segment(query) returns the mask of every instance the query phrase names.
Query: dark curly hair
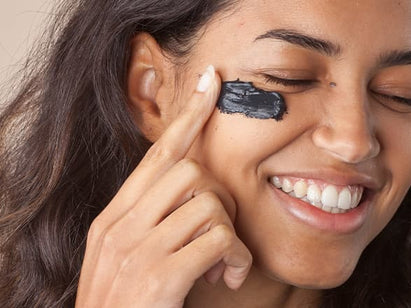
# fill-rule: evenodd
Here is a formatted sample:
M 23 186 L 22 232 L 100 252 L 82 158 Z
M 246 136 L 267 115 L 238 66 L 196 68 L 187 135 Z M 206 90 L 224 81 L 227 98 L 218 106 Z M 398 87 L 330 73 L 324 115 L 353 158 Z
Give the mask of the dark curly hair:
M 217 13 L 231 8 L 238 1 L 228 0 L 65 0 L 57 9 L 50 33 L 27 63 L 17 94 L 5 104 L 0 117 L 0 307 L 74 307 L 78 281 L 89 227 L 94 218 L 100 213 L 144 155 L 150 145 L 138 131 L 132 120 L 125 94 L 130 42 L 137 33 L 145 31 L 152 35 L 163 49 L 179 62 L 184 60 L 204 24 Z M 365 251 L 352 277 L 342 286 L 324 292 L 323 307 L 411 307 L 410 262 L 410 240 L 411 208 L 410 192 L 392 221 Z

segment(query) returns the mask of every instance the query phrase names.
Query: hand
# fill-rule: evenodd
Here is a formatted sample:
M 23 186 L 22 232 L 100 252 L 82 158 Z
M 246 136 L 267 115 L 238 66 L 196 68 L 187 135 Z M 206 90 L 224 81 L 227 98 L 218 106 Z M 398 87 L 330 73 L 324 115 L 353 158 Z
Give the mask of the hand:
M 204 275 L 207 281 L 215 283 L 222 275 L 227 286 L 232 289 L 238 289 L 246 278 L 252 263 L 251 254 L 235 233 L 233 222 L 235 215 L 235 202 L 225 188 L 216 181 L 207 171 L 194 161 L 184 158 L 213 111 L 221 82 L 211 66 L 201 79 L 199 85 L 186 106 L 157 142 L 153 145 L 110 203 L 92 224 L 88 235 L 86 251 L 80 278 L 76 307 L 182 307 L 186 296 L 197 279 Z

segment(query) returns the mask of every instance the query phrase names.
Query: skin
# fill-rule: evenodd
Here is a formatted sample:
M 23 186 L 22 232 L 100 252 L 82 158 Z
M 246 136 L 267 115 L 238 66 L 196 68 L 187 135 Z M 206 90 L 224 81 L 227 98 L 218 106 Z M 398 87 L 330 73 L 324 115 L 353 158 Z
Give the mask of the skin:
M 186 300 L 186 307 L 277 307 L 316 306 L 322 289 L 338 286 L 349 278 L 363 250 L 391 219 L 411 185 L 411 107 L 376 94 L 411 98 L 411 65 L 381 66 L 379 62 L 382 55 L 392 50 L 411 50 L 411 1 L 377 1 L 249 1 L 245 0 L 228 14 L 217 16 L 207 24 L 184 66 L 177 65 L 164 54 L 151 36 L 142 33 L 133 40 L 128 93 L 136 124 L 147 137 L 156 143 L 105 210 L 92 225 L 81 275 L 77 303 L 78 307 L 128 306 L 145 307 L 181 307 Z M 289 214 L 280 204 L 287 203 L 267 180 L 275 175 L 315 178 L 331 184 L 352 179 L 369 186 L 369 205 L 362 224 L 350 232 L 326 231 L 312 226 Z M 285 97 L 289 112 L 282 121 L 252 119 L 239 115 L 221 114 L 215 107 L 221 81 L 238 79 L 252 82 L 266 91 L 277 91 Z M 331 56 L 278 40 L 255 38 L 271 29 L 295 30 L 340 45 L 340 54 Z M 198 77 L 212 63 L 218 72 L 205 93 L 195 90 Z M 287 79 L 316 80 L 312 85 L 286 86 L 266 82 L 261 72 Z

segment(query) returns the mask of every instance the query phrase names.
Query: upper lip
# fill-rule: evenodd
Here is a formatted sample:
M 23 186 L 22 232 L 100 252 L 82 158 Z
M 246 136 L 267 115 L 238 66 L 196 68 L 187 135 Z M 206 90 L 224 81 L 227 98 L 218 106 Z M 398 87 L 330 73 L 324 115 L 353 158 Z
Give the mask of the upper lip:
M 305 179 L 309 179 L 318 180 L 329 184 L 341 186 L 362 186 L 373 191 L 378 190 L 383 186 L 382 181 L 379 176 L 361 173 L 354 171 L 342 171 L 334 169 L 322 169 L 324 170 L 308 171 L 284 172 L 280 173 L 276 172 L 271 176 L 282 176 L 287 177 L 287 176 Z

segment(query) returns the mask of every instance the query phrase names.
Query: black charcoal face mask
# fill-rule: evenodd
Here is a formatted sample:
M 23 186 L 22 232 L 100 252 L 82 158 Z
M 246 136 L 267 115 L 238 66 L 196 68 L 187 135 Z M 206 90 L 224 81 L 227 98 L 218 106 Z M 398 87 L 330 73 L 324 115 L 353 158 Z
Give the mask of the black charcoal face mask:
M 220 95 L 217 106 L 222 113 L 231 114 L 240 113 L 250 118 L 265 119 L 274 119 L 278 121 L 282 120 L 284 115 L 287 111 L 287 107 L 284 98 L 278 92 L 270 92 L 254 87 L 251 82 L 245 82 L 238 80 L 232 81 L 223 82 Z

